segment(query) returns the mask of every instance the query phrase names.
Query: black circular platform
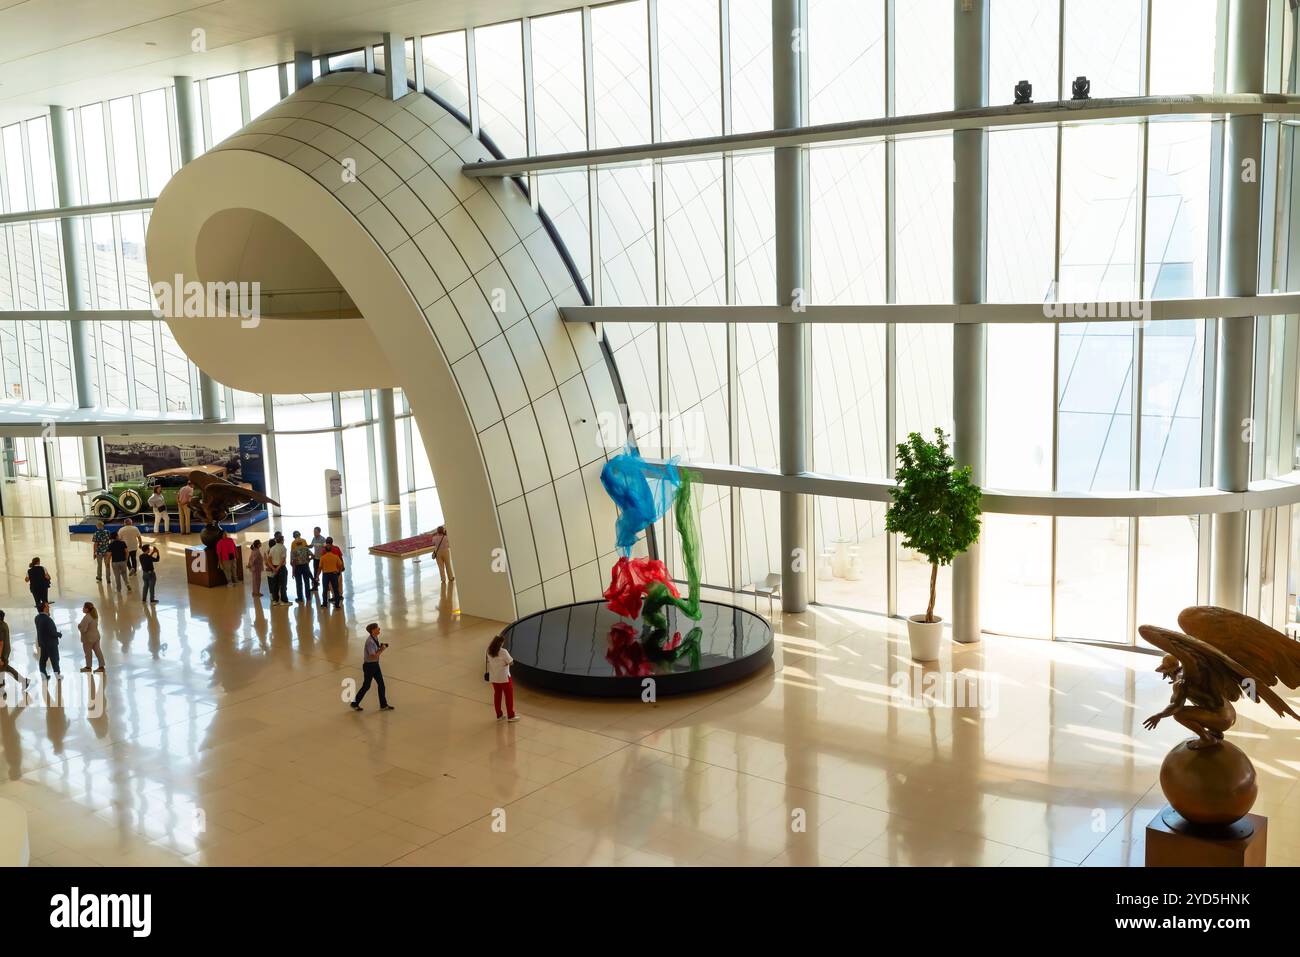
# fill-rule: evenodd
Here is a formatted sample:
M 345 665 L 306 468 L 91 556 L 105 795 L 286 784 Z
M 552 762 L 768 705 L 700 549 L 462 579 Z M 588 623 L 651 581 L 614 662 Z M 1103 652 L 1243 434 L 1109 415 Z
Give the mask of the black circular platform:
M 605 602 L 597 600 L 556 607 L 522 619 L 505 629 L 508 650 L 513 658 L 512 674 L 531 686 L 578 695 L 609 697 L 641 697 L 646 677 L 654 679 L 655 696 L 695 692 L 731 682 L 760 670 L 774 655 L 773 629 L 763 617 L 733 606 L 701 601 L 701 620 L 696 623 L 671 606 L 664 609 L 668 624 L 666 644 L 644 634 L 642 621 L 623 618 L 605 607 Z

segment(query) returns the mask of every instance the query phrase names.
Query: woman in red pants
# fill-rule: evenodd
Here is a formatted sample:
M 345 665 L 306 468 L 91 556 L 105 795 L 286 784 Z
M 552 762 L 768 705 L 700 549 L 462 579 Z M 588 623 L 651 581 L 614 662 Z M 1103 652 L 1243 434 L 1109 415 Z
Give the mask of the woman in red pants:
M 492 684 L 495 709 L 498 721 L 504 718 L 510 722 L 517 722 L 519 718 L 515 711 L 513 685 L 510 673 L 510 666 L 513 660 L 508 650 L 504 649 L 505 635 L 502 633 L 495 636 L 489 645 L 486 659 L 487 671 L 485 676 Z M 502 697 L 506 701 L 506 714 L 502 710 Z

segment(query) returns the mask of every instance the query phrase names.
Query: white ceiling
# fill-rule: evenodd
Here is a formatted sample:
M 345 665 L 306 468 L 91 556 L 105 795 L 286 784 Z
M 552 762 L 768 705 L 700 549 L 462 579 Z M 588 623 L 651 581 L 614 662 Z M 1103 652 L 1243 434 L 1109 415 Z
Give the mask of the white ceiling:
M 73 106 L 165 85 L 176 75 L 208 77 L 293 59 L 294 50 L 328 53 L 378 42 L 383 31 L 392 30 L 408 37 L 572 8 L 579 0 L 263 0 L 0 0 L 0 123 L 37 115 L 49 104 Z M 195 53 L 191 48 L 196 29 L 205 31 L 206 51 Z

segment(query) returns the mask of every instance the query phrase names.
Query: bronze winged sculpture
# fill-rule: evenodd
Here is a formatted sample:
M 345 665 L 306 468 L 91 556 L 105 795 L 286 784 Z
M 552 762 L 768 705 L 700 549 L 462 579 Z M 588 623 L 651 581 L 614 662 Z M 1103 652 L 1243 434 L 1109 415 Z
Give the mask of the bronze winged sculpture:
M 251 502 L 276 505 L 280 504 L 268 496 L 247 486 L 236 484 L 205 471 L 195 469 L 189 476 L 191 482 L 201 494 L 196 505 L 205 520 L 205 527 L 200 536 L 205 545 L 212 546 L 222 534 L 218 523 L 234 506 Z
M 1247 813 L 1257 793 L 1253 767 L 1245 753 L 1223 739 L 1237 719 L 1233 703 L 1245 697 L 1268 704 L 1278 715 L 1300 719 L 1300 715 L 1272 689 L 1279 682 L 1291 690 L 1300 687 L 1300 643 L 1246 615 L 1220 607 L 1202 606 L 1187 608 L 1178 615 L 1179 632 L 1152 625 L 1139 626 L 1139 634 L 1146 641 L 1166 653 L 1155 670 L 1173 683 L 1170 705 L 1143 721 L 1146 728 L 1153 729 L 1168 716 L 1197 735 L 1172 748 L 1161 767 L 1161 786 L 1174 809 L 1192 823 L 1223 825 L 1237 820 Z

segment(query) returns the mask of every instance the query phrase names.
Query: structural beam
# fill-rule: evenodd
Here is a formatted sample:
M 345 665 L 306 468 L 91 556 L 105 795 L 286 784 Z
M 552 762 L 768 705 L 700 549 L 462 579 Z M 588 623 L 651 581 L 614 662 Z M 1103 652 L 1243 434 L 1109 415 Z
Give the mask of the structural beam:
M 806 273 L 804 244 L 805 202 L 805 155 L 798 146 L 783 146 L 774 150 L 775 260 L 778 304 L 794 313 L 796 305 L 802 306 Z M 806 327 L 796 319 L 777 326 L 777 400 L 779 415 L 780 470 L 784 475 L 796 475 L 806 471 Z M 802 61 L 807 36 L 803 0 L 772 0 L 772 35 L 774 123 L 782 129 L 796 129 L 804 124 L 805 66 Z M 807 605 L 807 577 L 811 559 L 808 549 L 805 496 L 792 490 L 780 492 L 782 604 L 784 612 L 803 612 Z
M 404 37 L 387 31 L 383 36 L 383 44 L 385 59 L 385 85 L 387 98 L 395 101 L 410 92 L 407 82 L 406 71 L 405 43 Z
M 985 297 L 985 275 L 987 236 L 987 128 L 957 129 L 953 135 L 954 166 L 953 217 L 953 296 L 956 303 L 982 303 Z M 961 323 L 953 326 L 953 455 L 959 465 L 971 466 L 974 482 L 982 484 L 985 464 L 985 423 L 987 328 L 983 323 Z M 989 0 L 962 0 L 954 6 L 954 105 L 960 110 L 977 110 L 988 106 Z M 953 562 L 952 587 L 952 638 L 959 643 L 980 641 L 980 546 L 978 542 Z
M 98 404 L 94 378 L 93 337 L 90 319 L 86 318 L 88 280 L 84 270 L 85 263 L 82 244 L 77 241 L 78 222 L 71 218 L 60 218 L 60 240 L 63 254 L 66 304 L 73 315 L 80 313 L 84 318 L 70 318 L 70 354 L 77 406 L 82 409 L 90 409 Z M 50 106 L 50 123 L 56 185 L 60 206 L 71 207 L 78 194 L 75 184 L 77 164 L 71 113 L 62 106 Z M 83 437 L 81 441 L 85 486 L 89 489 L 104 486 L 99 442 L 92 437 Z
M 602 306 L 571 305 L 560 307 L 564 320 L 576 323 L 719 323 L 892 324 L 1021 324 L 1087 322 L 1093 323 L 1145 321 L 1149 322 L 1239 316 L 1243 314 L 1280 315 L 1300 312 L 1300 293 L 1274 293 L 1240 297 L 1215 297 L 1130 301 L 1062 303 L 961 303 L 845 305 L 809 305 L 797 313 L 784 306 L 705 305 L 701 306 Z
M 1221 291 L 1230 296 L 1254 296 L 1258 291 L 1264 127 L 1262 115 L 1236 115 L 1227 119 L 1223 196 Z M 1234 493 L 1248 488 L 1250 478 L 1255 326 L 1255 315 L 1238 315 L 1218 322 L 1215 407 L 1214 481 L 1217 488 Z M 1264 87 L 1269 5 L 1255 0 L 1229 0 L 1227 87 L 1230 93 L 1260 93 Z M 1215 514 L 1212 523 L 1211 603 L 1241 612 L 1245 606 L 1247 512 Z
M 398 453 L 397 439 L 395 394 L 393 388 L 376 389 L 377 398 L 376 417 L 378 428 L 378 449 L 380 460 L 380 478 L 382 485 L 382 501 L 386 506 L 399 504 L 401 486 L 399 480 L 400 457 Z
M 4 214 L 0 214 L 0 225 L 53 220 L 63 220 L 152 209 L 155 203 L 155 198 L 140 199 L 81 205 L 70 205 L 56 208 Z M 65 112 L 63 107 L 51 107 L 52 117 L 55 110 Z M 65 119 L 57 122 L 69 123 L 65 114 Z M 71 136 L 70 132 L 65 132 L 64 136 Z
M 193 80 L 189 77 L 179 76 L 174 78 L 178 140 L 182 165 L 191 162 L 203 151 L 203 142 L 200 130 L 200 114 Z M 219 385 L 199 367 L 199 393 L 201 418 L 206 421 L 219 421 L 223 418 Z
M 462 172 L 471 178 L 512 177 L 530 173 L 602 166 L 631 165 L 656 159 L 711 155 L 848 141 L 867 142 L 911 134 L 957 130 L 1046 126 L 1103 121 L 1140 120 L 1153 117 L 1295 116 L 1300 114 L 1300 95 L 1257 94 L 1253 95 L 1196 95 L 1112 98 L 963 109 L 900 117 L 883 117 L 803 127 L 785 127 L 778 118 L 776 130 L 554 154 L 464 164 Z M 959 7 L 957 16 L 972 16 L 976 13 L 963 13 Z

